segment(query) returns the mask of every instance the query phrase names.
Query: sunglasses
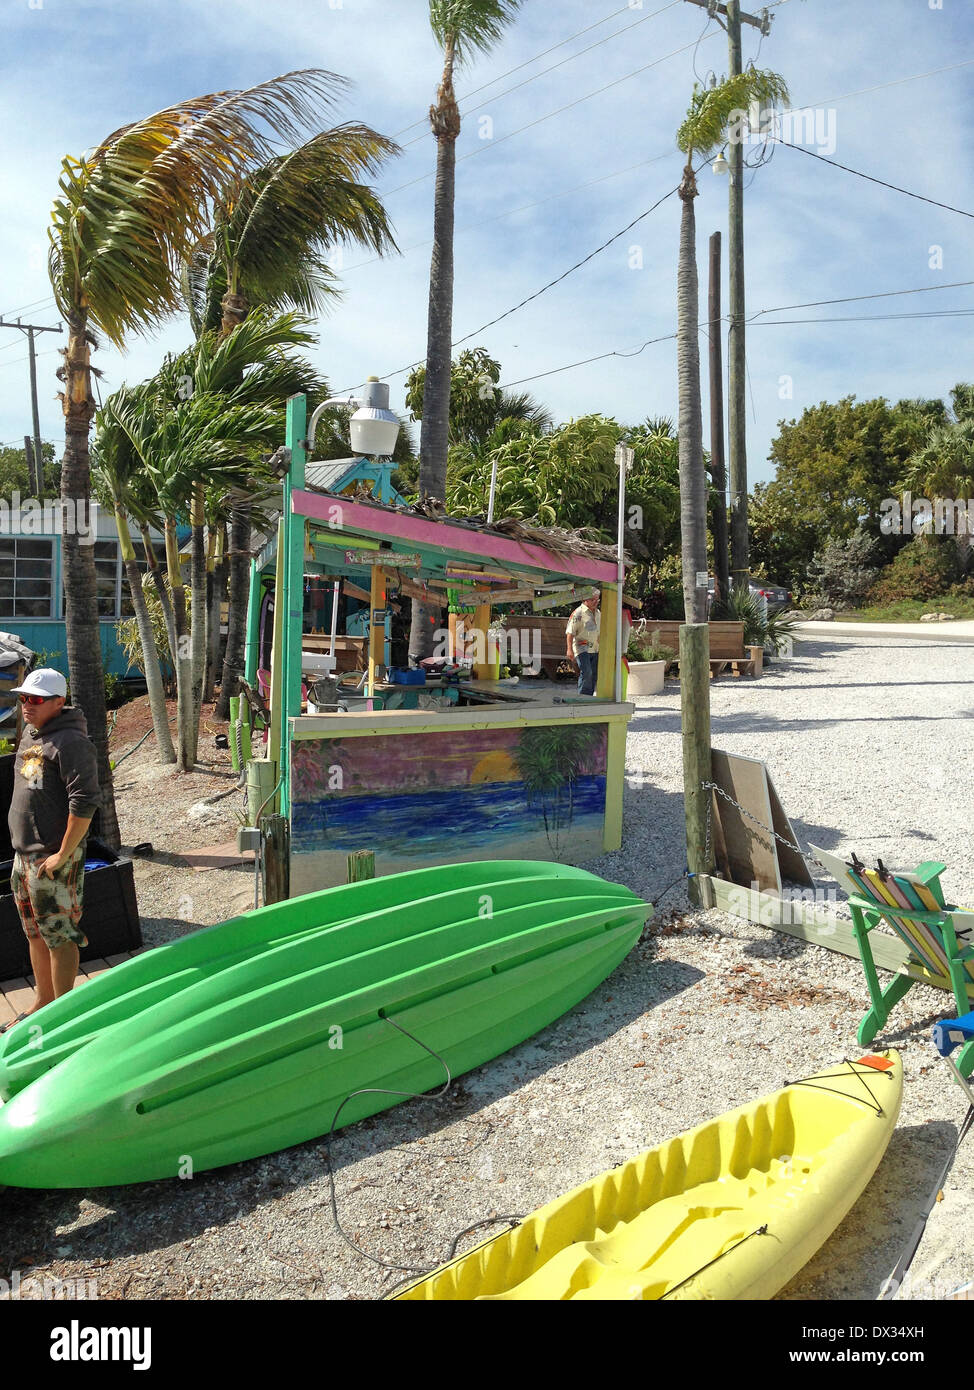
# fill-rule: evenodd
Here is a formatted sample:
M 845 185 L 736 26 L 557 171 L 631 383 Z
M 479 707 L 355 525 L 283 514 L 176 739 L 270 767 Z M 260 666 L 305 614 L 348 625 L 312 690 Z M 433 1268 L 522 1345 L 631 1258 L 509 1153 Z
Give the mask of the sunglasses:
M 33 706 L 36 706 L 44 703 L 55 697 L 48 697 L 40 695 L 32 695 L 22 694 L 20 697 L 22 703 Z

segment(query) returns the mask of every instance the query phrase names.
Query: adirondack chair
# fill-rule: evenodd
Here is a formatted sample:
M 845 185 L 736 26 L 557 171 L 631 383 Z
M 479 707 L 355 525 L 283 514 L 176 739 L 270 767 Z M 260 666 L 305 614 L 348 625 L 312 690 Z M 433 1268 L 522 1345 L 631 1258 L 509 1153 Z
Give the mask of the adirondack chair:
M 952 991 L 959 1016 L 968 1014 L 974 986 L 974 948 L 967 944 L 974 932 L 974 911 L 946 904 L 939 881 L 946 865 L 927 861 L 911 873 L 890 873 L 880 864 L 875 870 L 860 863 L 854 854 L 850 863 L 810 845 L 816 858 L 849 894 L 849 908 L 872 1004 L 860 1025 L 857 1036 L 860 1044 L 868 1044 L 885 1024 L 893 1007 L 918 980 L 912 974 L 897 974 L 885 990 L 880 985 L 868 935 L 882 921 L 886 921 L 911 952 L 907 963 L 930 983 Z M 956 1063 L 964 1078 L 974 1072 L 974 1038 L 962 1044 Z

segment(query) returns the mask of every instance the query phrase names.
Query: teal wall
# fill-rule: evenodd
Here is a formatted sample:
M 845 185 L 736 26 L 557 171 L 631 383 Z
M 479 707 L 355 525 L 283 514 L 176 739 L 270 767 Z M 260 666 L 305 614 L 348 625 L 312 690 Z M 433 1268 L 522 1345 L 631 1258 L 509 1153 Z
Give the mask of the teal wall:
M 68 670 L 66 632 L 64 620 L 31 620 L 11 618 L 0 621 L 0 628 L 14 633 L 29 647 L 36 651 L 60 652 L 60 656 L 54 657 L 52 664 L 66 674 Z M 123 676 L 127 675 L 140 676 L 141 672 L 134 668 L 129 668 L 115 637 L 114 630 L 117 620 L 107 619 L 99 623 L 103 665 L 105 672 Z

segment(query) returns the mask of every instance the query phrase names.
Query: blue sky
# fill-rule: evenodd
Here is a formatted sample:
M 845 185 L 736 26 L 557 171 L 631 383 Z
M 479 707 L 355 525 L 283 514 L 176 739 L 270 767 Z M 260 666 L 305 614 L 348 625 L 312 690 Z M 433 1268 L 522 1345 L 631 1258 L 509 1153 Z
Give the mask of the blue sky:
M 324 67 L 352 79 L 354 86 L 335 119 L 360 119 L 404 145 L 378 180 L 403 254 L 377 262 L 351 247 L 343 252 L 344 299 L 320 324 L 319 364 L 335 390 L 357 385 L 371 372 L 390 380 L 393 407 L 403 412 L 403 366 L 424 357 L 435 147 L 425 118 L 441 69 L 423 0 L 116 0 L 1 0 L 8 65 L 0 101 L 3 125 L 0 311 L 40 323 L 56 323 L 46 272 L 46 229 L 63 155 L 79 155 L 124 123 L 197 93 L 250 85 L 294 68 Z M 525 0 L 520 21 L 491 56 L 473 63 L 456 84 L 465 118 L 458 147 L 455 340 L 514 306 L 613 236 L 678 183 L 681 163 L 673 141 L 697 75 L 727 72 L 726 36 L 688 0 Z M 769 38 L 745 28 L 744 55 L 784 75 L 796 106 L 815 108 L 834 126 L 835 161 L 974 213 L 974 5 L 956 0 L 778 0 Z M 748 311 L 974 280 L 974 220 L 906 197 L 781 147 L 750 178 L 745 201 Z M 675 342 L 565 370 L 558 368 L 606 353 L 626 353 L 675 331 L 679 203 L 675 197 L 542 297 L 470 340 L 501 360 L 503 383 L 523 382 L 561 420 L 598 410 L 627 422 L 677 413 Z M 748 333 L 748 447 L 751 482 L 773 474 L 766 455 L 779 422 L 824 399 L 945 395 L 956 380 L 974 378 L 970 320 L 964 317 L 886 318 L 871 322 L 774 322 L 974 309 L 974 287 L 764 315 Z M 96 353 L 105 391 L 151 374 L 165 352 L 189 341 L 188 322 L 174 319 L 152 338 L 132 338 L 125 355 L 106 348 Z M 30 426 L 26 346 L 20 335 L 0 329 L 0 441 L 19 441 Z M 726 236 L 726 181 L 703 171 L 696 209 L 702 306 L 706 303 L 707 239 L 718 228 Z M 42 436 L 63 441 L 52 334 L 38 339 Z M 706 402 L 706 337 L 700 336 Z

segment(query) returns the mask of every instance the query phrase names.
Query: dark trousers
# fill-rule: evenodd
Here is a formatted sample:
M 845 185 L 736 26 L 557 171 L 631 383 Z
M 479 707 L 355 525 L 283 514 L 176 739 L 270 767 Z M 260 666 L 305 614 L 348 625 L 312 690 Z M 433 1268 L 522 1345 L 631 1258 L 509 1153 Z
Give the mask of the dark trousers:
M 582 695 L 594 696 L 595 692 L 598 666 L 598 653 L 591 653 L 583 652 L 578 655 L 577 660 L 579 666 L 578 693 Z

